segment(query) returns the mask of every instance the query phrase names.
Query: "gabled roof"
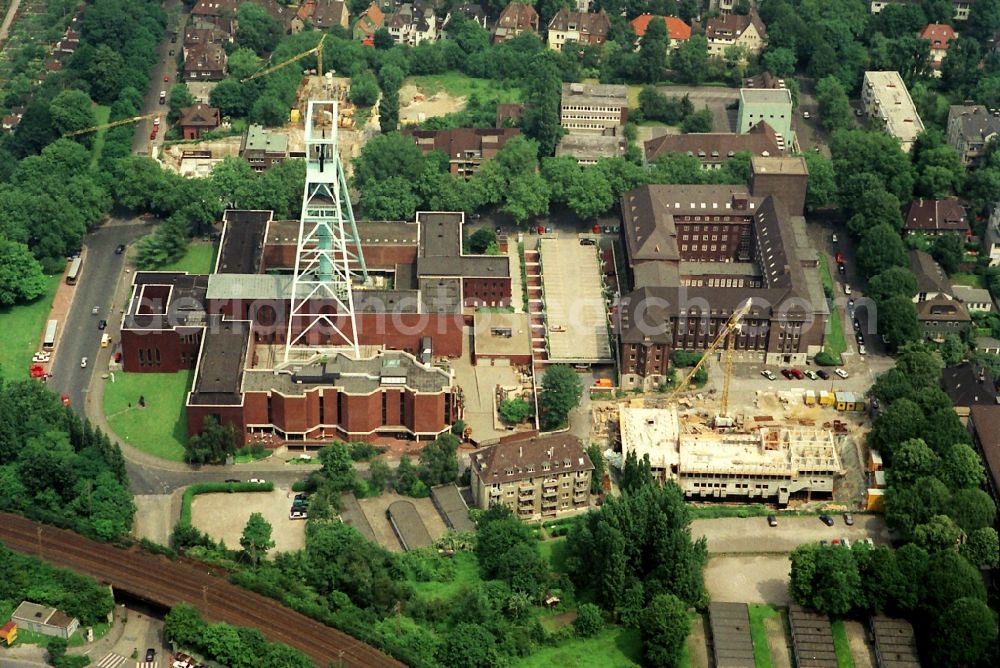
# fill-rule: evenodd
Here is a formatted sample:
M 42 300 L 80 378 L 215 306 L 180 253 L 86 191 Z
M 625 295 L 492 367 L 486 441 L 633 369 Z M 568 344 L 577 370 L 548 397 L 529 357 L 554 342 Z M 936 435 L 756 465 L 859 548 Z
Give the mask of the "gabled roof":
M 754 155 L 776 156 L 784 153 L 784 142 L 770 125 L 761 120 L 745 134 L 723 133 L 697 133 L 665 135 L 645 142 L 644 148 L 646 160 L 652 162 L 666 153 L 685 153 L 697 157 L 703 161 L 722 161 L 732 157 L 736 152 L 746 151 Z
M 548 27 L 549 31 L 568 31 L 571 25 L 575 26 L 575 30 L 580 33 L 594 35 L 601 38 L 605 38 L 610 30 L 610 19 L 603 9 L 596 13 L 574 12 L 562 7 L 551 20 Z
M 565 433 L 538 437 L 522 441 L 503 443 L 484 449 L 472 455 L 470 463 L 477 476 L 487 485 L 498 484 L 539 477 L 548 477 L 564 473 L 589 471 L 594 468 L 580 440 L 574 435 Z
M 708 19 L 706 23 L 706 36 L 709 41 L 718 40 L 736 40 L 753 24 L 761 39 L 766 39 L 767 35 L 765 26 L 756 11 L 751 11 L 749 15 L 732 14 Z
M 952 105 L 949 110 L 948 125 L 949 129 L 955 122 L 959 127 L 959 134 L 967 140 L 987 141 L 1000 131 L 1000 114 L 990 112 L 984 105 Z
M 920 38 L 931 42 L 931 49 L 947 49 L 950 41 L 958 37 L 951 25 L 930 23 L 919 34 Z
M 347 25 L 348 9 L 346 2 L 339 0 L 321 0 L 313 12 L 311 19 L 313 26 L 319 29 L 326 29 L 338 25 Z
M 903 226 L 905 230 L 934 231 L 939 232 L 943 231 L 968 232 L 969 226 L 965 209 L 957 199 L 933 200 L 918 199 L 911 202 L 907 208 Z
M 946 296 L 939 294 L 933 298 L 917 303 L 917 320 L 921 322 L 927 321 L 948 322 L 967 322 L 972 321 L 966 306 L 957 300 L 950 299 Z
M 377 29 L 383 27 L 385 20 L 385 15 L 374 1 L 358 18 L 357 25 L 369 26 Z
M 1000 405 L 972 405 L 970 412 L 970 425 L 978 438 L 988 476 L 992 477 L 994 489 L 1000 489 Z
M 205 127 L 216 128 L 220 123 L 220 110 L 203 103 L 198 103 L 194 105 L 183 109 L 182 108 L 179 123 L 180 127 Z
M 498 32 L 502 30 L 508 33 L 515 31 L 522 31 L 526 30 L 537 31 L 539 21 L 539 17 L 534 7 L 530 5 L 517 2 L 511 2 L 500 14 L 496 27 Z
M 909 250 L 908 255 L 909 268 L 916 278 L 918 286 L 918 293 L 937 293 L 950 294 L 950 286 L 946 276 L 940 266 L 928 253 L 918 250 Z
M 632 20 L 631 24 L 636 36 L 640 38 L 644 36 L 650 21 L 654 18 L 665 20 L 667 26 L 669 39 L 674 40 L 686 40 L 691 37 L 692 31 L 691 27 L 679 18 L 672 16 L 656 16 L 649 14 L 643 14 Z
M 957 407 L 969 407 L 975 405 L 989 405 L 997 403 L 997 394 L 992 375 L 989 370 L 969 362 L 964 362 L 957 365 L 945 368 L 942 372 L 941 387 Z

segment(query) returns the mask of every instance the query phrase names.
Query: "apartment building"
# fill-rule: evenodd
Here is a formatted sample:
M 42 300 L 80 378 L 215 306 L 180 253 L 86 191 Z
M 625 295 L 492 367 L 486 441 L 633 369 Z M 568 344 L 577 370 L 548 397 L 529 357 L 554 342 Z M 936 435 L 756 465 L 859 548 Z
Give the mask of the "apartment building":
M 432 41 L 438 38 L 437 23 L 433 7 L 423 2 L 401 4 L 385 18 L 385 25 L 396 44 L 415 46 L 426 41 Z
M 862 103 L 866 113 L 873 123 L 892 136 L 898 139 L 904 152 L 909 152 L 916 138 L 924 130 L 924 125 L 918 114 L 907 88 L 898 72 L 894 71 L 866 71 L 862 88 Z
M 954 105 L 950 107 L 947 123 L 947 143 L 959 153 L 966 167 L 975 166 L 979 163 L 986 145 L 1000 134 L 1000 110 L 990 110 L 982 105 Z
M 603 9 L 596 13 L 588 13 L 568 10 L 563 6 L 549 22 L 547 39 L 549 48 L 558 51 L 562 51 L 565 44 L 569 44 L 580 48 L 590 45 L 600 45 L 606 41 L 610 28 L 610 19 Z
M 257 124 L 251 124 L 242 139 L 239 153 L 240 157 L 247 161 L 256 172 L 264 171 L 288 158 L 288 138 L 286 134 L 280 133 Z
M 729 46 L 735 46 L 744 48 L 748 54 L 759 54 L 766 44 L 767 34 L 764 24 L 755 10 L 748 15 L 730 14 L 708 19 L 705 24 L 705 33 L 709 46 L 709 55 L 722 57 Z
M 679 153 L 697 157 L 703 169 L 719 169 L 739 152 L 747 152 L 755 156 L 782 156 L 785 152 L 784 138 L 780 135 L 764 120 L 755 124 L 745 134 L 723 133 L 703 133 L 669 134 L 644 142 L 645 160 L 650 163 L 655 162 L 660 156 L 672 153 Z
M 1000 201 L 994 206 L 987 224 L 985 239 L 985 249 L 988 254 L 990 267 L 1000 266 Z
M 612 130 L 626 123 L 628 116 L 628 91 L 626 86 L 622 85 L 563 83 L 560 116 L 560 123 L 570 134 L 604 134 L 606 130 Z
M 459 128 L 448 130 L 404 130 L 402 134 L 413 138 L 417 145 L 425 154 L 435 150 L 441 151 L 447 155 L 451 174 L 468 178 L 479 169 L 483 163 L 493 158 L 511 138 L 520 135 L 520 130 L 516 128 L 485 129 Z
M 691 38 L 692 32 L 691 27 L 678 17 L 670 16 L 656 16 L 649 14 L 643 14 L 630 21 L 638 41 L 636 47 L 638 47 L 651 21 L 655 20 L 662 21 L 666 24 L 668 35 L 668 50 L 674 50 Z
M 968 239 L 972 237 L 972 231 L 970 227 L 965 209 L 957 198 L 938 200 L 920 198 L 910 202 L 905 211 L 903 222 L 903 235 L 918 234 L 934 236 L 950 233 L 960 234 L 963 238 Z
M 484 510 L 495 504 L 508 505 L 520 520 L 534 521 L 583 512 L 590 508 L 591 494 L 590 489 L 593 466 L 580 440 L 571 434 L 566 433 L 498 444 L 475 453 L 471 458 L 472 492 L 475 505 Z

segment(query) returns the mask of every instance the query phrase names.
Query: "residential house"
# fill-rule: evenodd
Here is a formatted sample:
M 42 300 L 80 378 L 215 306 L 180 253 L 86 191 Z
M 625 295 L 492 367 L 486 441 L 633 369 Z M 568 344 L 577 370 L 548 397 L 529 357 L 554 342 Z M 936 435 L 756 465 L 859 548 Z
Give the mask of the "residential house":
M 708 7 L 709 11 L 716 12 L 721 15 L 727 15 L 733 13 L 738 0 L 710 0 Z
M 986 470 L 986 488 L 996 503 L 1000 503 L 1000 405 L 975 405 L 971 407 L 967 426 L 972 437 L 973 442 L 980 455 Z
M 771 89 L 741 88 L 739 94 L 739 104 L 737 118 L 737 131 L 741 134 L 749 132 L 751 128 L 764 120 L 775 132 L 783 138 L 786 147 L 792 147 L 794 139 L 794 134 L 791 123 L 792 113 L 792 99 L 790 91 L 783 88 Z
M 941 388 L 951 400 L 958 415 L 965 422 L 970 414 L 970 410 L 973 406 L 992 405 L 997 405 L 997 392 L 992 375 L 988 369 L 968 362 L 962 363 L 943 369 L 941 377 Z
M 930 61 L 934 76 L 941 77 L 940 67 L 942 62 L 947 54 L 950 42 L 958 37 L 955 31 L 949 24 L 940 24 L 930 23 L 917 35 L 922 39 L 930 42 Z
M 911 249 L 908 253 L 908 262 L 910 271 L 917 280 L 917 292 L 912 299 L 913 303 L 918 303 L 941 297 L 949 300 L 953 298 L 947 276 L 938 263 L 927 252 Z
M 986 146 L 989 142 L 997 137 L 1000 132 L 1000 111 L 991 111 L 982 105 L 965 106 L 961 105 L 954 105 L 950 107 L 947 123 L 947 143 L 959 153 L 967 167 L 977 165 Z
M 952 4 L 954 12 L 953 19 L 963 21 L 968 19 L 971 6 L 975 3 L 976 0 L 952 0 Z M 876 14 L 890 4 L 920 4 L 919 0 L 871 0 L 870 5 L 870 9 L 871 13 Z
M 656 16 L 649 14 L 643 14 L 632 20 L 631 25 L 640 43 L 644 35 L 651 20 L 655 19 L 662 20 L 666 23 L 669 41 L 668 42 L 668 49 L 675 49 L 691 38 L 692 31 L 691 27 L 678 17 L 670 16 Z
M 11 615 L 11 621 L 15 623 L 21 631 L 29 631 L 48 636 L 68 639 L 79 629 L 79 620 L 74 617 L 70 617 L 54 608 L 27 601 L 22 601 Z
M 251 124 L 242 139 L 239 154 L 258 173 L 264 171 L 288 158 L 288 139 L 287 135 L 266 128 L 257 124 Z
M 213 24 L 231 34 L 235 34 L 236 28 L 235 18 L 238 7 L 243 0 L 199 0 L 192 9 L 190 15 L 190 21 L 196 24 L 203 25 Z
M 906 209 L 903 224 L 903 231 L 905 235 L 918 234 L 933 236 L 950 233 L 957 233 L 968 239 L 972 236 L 965 209 L 957 199 L 927 200 L 921 199 L 911 201 Z
M 488 17 L 482 5 L 474 3 L 462 3 L 451 8 L 442 25 L 442 29 L 446 31 L 453 16 L 461 15 L 469 20 L 473 21 L 485 29 L 488 29 Z
M 206 44 L 217 44 L 224 47 L 225 43 L 234 41 L 232 35 L 228 33 L 224 30 L 213 24 L 207 24 L 203 27 L 189 26 L 185 28 L 182 45 L 182 55 L 186 61 L 189 56 L 189 50 L 194 47 L 200 47 Z
M 596 164 L 599 159 L 617 157 L 623 157 L 627 147 L 627 142 L 623 132 L 623 127 L 601 135 L 579 134 L 566 134 L 560 140 L 555 152 L 555 157 L 568 156 L 575 158 L 579 166 L 587 166 Z
M 423 42 L 434 40 L 438 38 L 436 17 L 432 6 L 420 1 L 400 5 L 385 18 L 385 25 L 396 44 L 415 46 Z
M 183 67 L 183 77 L 186 82 L 205 81 L 220 81 L 228 75 L 228 57 L 222 45 L 214 42 L 199 43 L 186 49 L 186 55 Z
M 501 13 L 493 33 L 493 42 L 498 44 L 514 38 L 526 32 L 532 33 L 537 35 L 539 31 L 539 17 L 534 7 L 530 5 L 512 1 Z
M 650 163 L 655 162 L 660 156 L 671 153 L 681 153 L 697 157 L 703 169 L 719 169 L 738 152 L 748 152 L 754 156 L 779 156 L 785 153 L 786 146 L 783 138 L 764 120 L 751 127 L 749 131 L 743 134 L 725 133 L 697 133 L 664 135 L 645 142 L 644 148 L 646 161 Z
M 980 336 L 973 339 L 974 350 L 978 353 L 993 355 L 1000 355 L 1000 339 L 986 336 Z
M 374 1 L 358 18 L 354 26 L 353 33 L 354 39 L 359 40 L 368 45 L 373 45 L 374 33 L 385 25 L 385 14 Z
M 610 28 L 610 20 L 607 14 L 603 9 L 596 13 L 586 13 L 571 11 L 563 6 L 549 22 L 547 39 L 549 48 L 558 51 L 562 51 L 565 44 L 571 43 L 582 48 L 588 45 L 601 45 L 606 41 Z
M 970 313 L 988 313 L 996 310 L 992 297 L 987 289 L 979 288 L 975 288 L 963 285 L 952 285 L 951 288 L 955 299 L 964 304 Z
M 989 257 L 989 266 L 1000 266 L 1000 201 L 994 206 L 987 224 L 985 239 L 985 249 Z
M 765 47 L 767 36 L 766 29 L 758 14 L 753 9 L 749 15 L 730 14 L 708 19 L 705 23 L 705 33 L 709 46 L 709 54 L 715 56 L 723 56 L 727 47 L 736 46 L 744 48 L 748 54 L 758 54 Z
M 220 109 L 202 103 L 198 103 L 192 106 L 181 109 L 181 114 L 178 124 L 185 140 L 192 140 L 199 139 L 203 133 L 216 129 L 221 123 Z
M 326 31 L 336 26 L 340 26 L 345 29 L 349 28 L 349 9 L 346 2 L 339 0 L 320 0 L 317 4 L 311 16 L 310 21 L 313 27 L 319 30 Z
M 568 432 L 521 441 L 502 443 L 484 449 L 472 455 L 470 460 L 472 479 L 471 484 L 473 500 L 478 508 L 486 509 L 495 504 L 508 505 L 520 520 L 533 521 L 588 511 L 591 499 L 590 482 L 594 467 L 579 439 Z
M 564 83 L 562 89 L 560 116 L 560 125 L 571 134 L 602 134 L 607 130 L 616 128 L 626 123 L 628 116 L 628 88 L 623 85 Z
M 918 114 L 907 88 L 898 72 L 892 71 L 866 71 L 864 77 L 862 92 L 862 103 L 866 113 L 876 127 L 880 126 L 886 132 L 900 141 L 900 145 L 904 152 L 908 152 L 916 138 L 924 129 L 924 125 Z
M 447 155 L 451 174 L 468 178 L 477 171 L 482 164 L 496 155 L 511 138 L 520 135 L 520 130 L 516 128 L 485 129 L 460 128 L 447 130 L 404 130 L 402 134 L 413 138 L 417 145 L 425 154 L 435 150 L 441 151 Z
M 917 304 L 917 320 L 924 338 L 937 342 L 943 342 L 947 336 L 952 335 L 963 337 L 971 327 L 971 317 L 966 307 L 959 301 L 940 295 Z

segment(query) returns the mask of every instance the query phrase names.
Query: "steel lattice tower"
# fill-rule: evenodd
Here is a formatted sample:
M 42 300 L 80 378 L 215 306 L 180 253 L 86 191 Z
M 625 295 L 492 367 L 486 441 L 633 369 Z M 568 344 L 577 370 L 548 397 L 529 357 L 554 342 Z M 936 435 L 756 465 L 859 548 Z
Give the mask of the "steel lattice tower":
M 337 146 L 338 103 L 334 101 L 309 101 L 305 120 L 306 176 L 301 215 L 284 358 L 288 363 L 291 346 L 317 338 L 324 342 L 312 348 L 340 349 L 349 348 L 353 354 L 358 355 L 358 342 L 352 294 L 352 281 L 367 282 L 368 276 L 350 200 L 347 181 Z

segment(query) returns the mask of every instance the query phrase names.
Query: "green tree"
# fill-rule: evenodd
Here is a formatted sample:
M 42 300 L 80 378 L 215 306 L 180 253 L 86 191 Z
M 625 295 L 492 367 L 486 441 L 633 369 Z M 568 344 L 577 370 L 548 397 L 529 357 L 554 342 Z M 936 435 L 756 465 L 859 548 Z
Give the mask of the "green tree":
M 690 626 L 690 621 L 685 603 L 671 594 L 661 594 L 654 597 L 642 613 L 640 619 L 640 630 L 643 643 L 643 656 L 645 664 L 656 668 L 671 668 L 678 665 Z
M 920 478 L 934 475 L 940 464 L 939 458 L 927 445 L 923 439 L 913 438 L 904 441 L 893 447 L 892 460 L 892 465 L 889 471 L 889 478 L 893 485 L 908 486 Z
M 334 491 L 339 492 L 350 490 L 355 486 L 356 472 L 349 448 L 346 444 L 340 441 L 336 441 L 319 450 L 319 460 L 322 466 L 320 473 Z
M 859 192 L 845 186 L 854 176 L 869 175 L 876 185 L 883 184 L 883 188 L 894 195 L 901 201 L 908 201 L 912 193 L 914 181 L 913 169 L 908 155 L 901 150 L 898 140 L 883 132 L 870 132 L 859 130 L 842 130 L 834 133 L 830 146 L 834 169 L 837 179 L 841 206 L 849 210 L 855 203 Z M 872 188 L 869 186 L 860 190 L 862 192 Z
M 394 484 L 394 489 L 401 494 L 408 495 L 418 481 L 417 472 L 409 456 L 403 455 L 400 459 L 399 467 L 397 467 Z
M 711 110 L 706 107 L 694 113 L 687 115 L 681 123 L 681 130 L 685 133 L 707 133 L 712 131 L 713 127 L 713 116 Z
M 380 493 L 392 482 L 392 470 L 386 462 L 380 458 L 376 458 L 369 464 L 370 483 L 370 487 L 378 493 Z
M 868 295 L 879 304 L 894 296 L 902 296 L 908 299 L 917 293 L 917 283 L 916 278 L 910 270 L 901 266 L 889 268 L 873 277 L 869 282 Z
M 520 424 L 529 418 L 533 412 L 531 405 L 521 397 L 510 399 L 506 399 L 500 403 L 499 413 L 502 420 L 509 424 Z
M 936 624 L 931 626 L 931 638 L 927 641 L 932 659 L 932 665 L 944 668 L 963 668 L 969 666 L 990 665 L 995 658 L 998 630 L 996 614 L 982 601 L 974 598 L 959 598 L 942 610 Z
M 862 234 L 859 248 L 857 252 L 857 260 L 859 268 L 865 276 L 871 277 L 894 266 L 907 266 L 907 260 L 906 249 L 898 233 L 889 225 L 883 223 L 865 230 Z
M 504 665 L 495 637 L 488 629 L 479 624 L 459 623 L 448 633 L 447 637 L 438 654 L 438 659 L 442 665 L 466 668 L 476 668 L 481 666 L 485 668 L 492 668 Z
M 590 603 L 584 603 L 579 606 L 577 610 L 577 615 L 573 623 L 574 629 L 577 635 L 581 637 L 591 637 L 600 632 L 604 625 L 603 617 L 599 607 Z
M 370 71 L 365 68 L 359 68 L 352 77 L 349 95 L 351 103 L 360 106 L 372 106 L 378 101 L 379 93 L 378 81 L 374 75 Z
M 237 433 L 231 424 L 222 425 L 212 416 L 205 416 L 203 423 L 203 427 L 200 433 L 190 437 L 185 447 L 185 461 L 194 464 L 217 464 L 224 463 L 227 457 L 236 450 Z
M 367 142 L 354 162 L 354 186 L 363 192 L 369 186 L 393 177 L 400 177 L 411 183 L 418 181 L 424 170 L 424 156 L 413 140 L 396 133 L 390 133 L 377 136 Z
M 986 591 L 979 571 L 955 550 L 945 550 L 930 556 L 924 576 L 923 585 L 920 600 L 920 607 L 928 614 L 935 616 L 957 599 L 966 597 L 986 601 Z
M 916 308 L 910 299 L 901 295 L 897 295 L 887 300 L 880 308 L 878 316 L 879 322 L 879 330 L 889 341 L 890 345 L 897 347 L 920 338 L 920 331 L 916 316 Z
M 250 515 L 240 538 L 240 544 L 252 564 L 256 566 L 265 556 L 268 550 L 274 547 L 275 543 L 272 538 L 272 527 L 264 518 L 262 514 L 255 512 Z
M 930 521 L 933 516 L 946 514 L 949 495 L 947 487 L 936 478 L 932 477 L 919 478 L 912 486 L 893 486 L 888 489 L 885 496 L 885 519 L 888 524 L 901 532 L 906 537 L 911 537 L 916 527 Z
M 981 489 L 975 488 L 966 488 L 955 491 L 947 510 L 948 514 L 963 531 L 970 534 L 979 529 L 992 526 L 996 518 L 997 510 L 996 505 L 988 494 Z M 968 447 L 963 445 L 958 447 Z
M 979 567 L 997 568 L 1000 563 L 1000 544 L 997 532 L 993 527 L 983 527 L 974 531 L 969 534 L 965 543 L 960 546 L 960 553 L 973 565 Z
M 596 495 L 600 494 L 603 490 L 603 480 L 607 469 L 607 465 L 600 444 L 593 443 L 585 449 L 594 467 L 591 478 L 591 494 Z
M 653 482 L 648 454 L 644 456 L 640 461 L 633 449 L 626 456 L 620 481 L 620 488 L 624 491 L 635 491 L 644 486 L 651 485 Z
M 41 266 L 31 253 L 27 245 L 8 240 L 0 235 L 0 305 L 5 307 L 34 300 L 44 294 L 47 282 Z
M 566 194 L 567 198 L 566 203 L 576 216 L 584 220 L 592 220 L 607 212 L 614 206 L 615 197 L 610 184 L 597 170 L 586 169 L 581 172 L 576 180 L 571 183 Z
M 816 83 L 816 96 L 823 124 L 829 132 L 841 129 L 850 129 L 853 125 L 852 114 L 847 94 L 839 79 L 834 76 L 827 76 Z
M 694 35 L 674 51 L 672 66 L 678 73 L 683 81 L 695 85 L 700 84 L 709 68 L 708 41 L 703 35 Z
M 419 198 L 412 188 L 412 183 L 400 176 L 393 176 L 381 181 L 372 182 L 363 189 L 361 193 L 360 204 L 366 218 L 372 220 L 412 220 L 420 203 Z
M 46 644 L 47 656 L 47 662 L 53 666 L 59 666 L 66 655 L 68 647 L 68 640 L 60 637 L 55 637 L 48 640 Z
M 171 87 L 169 95 L 169 110 L 168 119 L 170 123 L 174 123 L 180 118 L 182 110 L 195 104 L 195 99 L 185 83 L 177 83 Z
M 125 60 L 115 48 L 102 43 L 96 50 L 90 62 L 86 78 L 89 83 L 92 96 L 97 103 L 108 104 L 115 99 L 123 87 L 125 67 Z
M 959 234 L 943 234 L 936 237 L 932 243 L 931 254 L 946 272 L 950 274 L 957 271 L 965 253 L 964 242 Z
M 657 17 L 648 22 L 646 31 L 640 41 L 638 61 L 639 65 L 638 74 L 643 82 L 654 83 L 662 79 L 667 62 L 667 55 L 669 38 L 667 30 L 666 22 Z
M 261 58 L 252 50 L 248 48 L 238 48 L 229 54 L 227 61 L 230 77 L 236 81 L 240 81 L 250 76 L 261 69 Z
M 485 254 L 489 248 L 497 243 L 497 237 L 495 232 L 486 226 L 475 231 L 468 239 L 468 248 L 470 253 L 477 254 Z
M 570 367 L 566 365 L 551 365 L 543 375 L 541 393 L 538 398 L 538 403 L 543 429 L 549 430 L 559 428 L 567 422 L 569 412 L 577 406 L 582 395 L 582 384 L 576 372 Z
M 561 78 L 551 55 L 542 53 L 532 59 L 531 68 L 532 76 L 528 77 L 522 90 L 525 108 L 520 121 L 522 132 L 528 137 L 536 141 L 539 157 L 551 156 L 563 133 L 560 123 L 561 93 Z
M 789 77 L 794 74 L 796 63 L 796 57 L 794 52 L 790 49 L 783 47 L 769 48 L 762 56 L 762 63 L 765 70 L 778 77 Z
M 226 79 L 217 83 L 212 89 L 209 95 L 209 103 L 213 106 L 219 108 L 222 115 L 237 118 L 248 117 L 251 102 L 251 98 L 247 86 L 234 79 Z
M 931 553 L 949 549 L 954 549 L 962 535 L 962 530 L 954 523 L 950 517 L 943 515 L 935 515 L 926 523 L 916 526 L 913 532 L 913 542 Z
M 57 133 L 62 134 L 91 127 L 96 125 L 91 99 L 85 92 L 73 89 L 66 89 L 55 96 L 49 106 L 49 110 L 54 128 Z M 88 142 L 92 138 L 92 134 L 85 134 L 77 137 Z
M 457 450 L 459 445 L 459 439 L 448 431 L 439 435 L 435 440 L 424 447 L 420 454 L 420 478 L 428 487 L 453 482 L 458 476 Z
M 236 35 L 237 46 L 247 48 L 260 55 L 273 51 L 281 36 L 282 32 L 281 26 L 259 5 L 244 3 L 237 8 L 236 17 L 239 26 Z
M 548 569 L 538 550 L 538 543 L 534 538 L 529 527 L 513 516 L 509 507 L 495 504 L 481 516 L 476 537 L 475 552 L 483 578 L 504 580 L 513 590 L 536 596 L 548 578 Z
M 289 115 L 289 109 L 286 103 L 276 95 L 268 93 L 260 96 L 251 106 L 249 117 L 251 121 L 268 127 L 278 127 L 283 125 L 288 121 Z
M 830 159 L 817 152 L 806 152 L 805 158 L 809 174 L 806 195 L 806 207 L 807 211 L 813 212 L 835 203 L 837 199 L 837 192 L 832 163 Z
M 954 489 L 960 489 L 978 487 L 985 479 L 984 469 L 979 456 L 969 444 L 960 443 L 950 447 L 942 458 L 941 477 Z
M 862 604 L 863 600 L 860 575 L 857 564 L 850 550 L 837 547 L 806 545 L 795 549 L 791 555 L 792 569 L 790 590 L 795 601 L 825 614 L 842 616 Z

